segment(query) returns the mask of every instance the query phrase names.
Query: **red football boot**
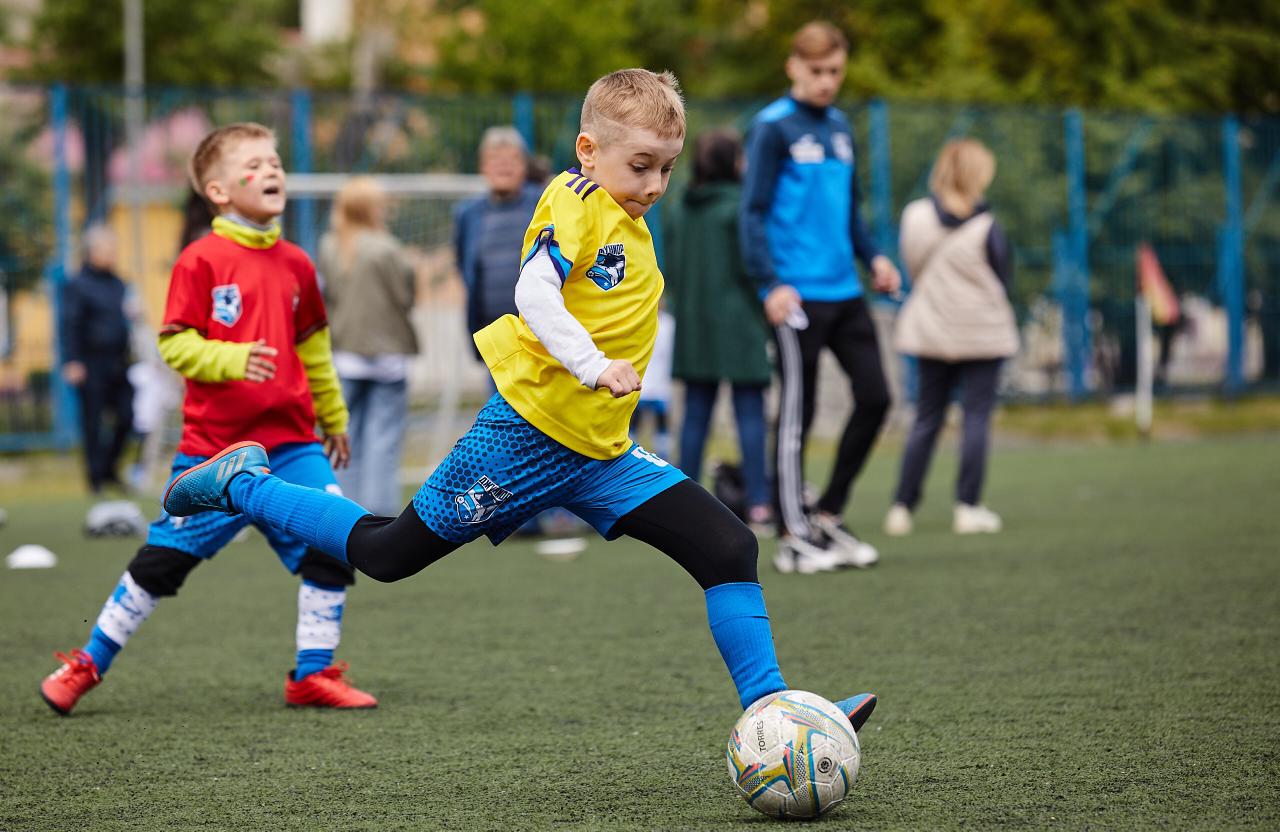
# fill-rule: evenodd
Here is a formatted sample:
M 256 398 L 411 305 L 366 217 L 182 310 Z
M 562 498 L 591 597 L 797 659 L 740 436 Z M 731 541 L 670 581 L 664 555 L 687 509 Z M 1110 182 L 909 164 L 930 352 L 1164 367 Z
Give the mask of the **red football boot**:
M 285 703 L 291 707 L 314 707 L 348 709 L 359 709 L 376 708 L 377 698 L 350 685 L 342 676 L 348 668 L 347 662 L 338 662 L 301 680 L 295 680 L 293 670 L 287 676 L 285 690 Z
M 74 649 L 71 656 L 55 651 L 55 657 L 62 661 L 63 665 L 43 680 L 40 691 L 43 699 L 54 711 L 63 716 L 69 715 L 79 698 L 101 682 L 101 677 L 91 656 L 80 649 Z

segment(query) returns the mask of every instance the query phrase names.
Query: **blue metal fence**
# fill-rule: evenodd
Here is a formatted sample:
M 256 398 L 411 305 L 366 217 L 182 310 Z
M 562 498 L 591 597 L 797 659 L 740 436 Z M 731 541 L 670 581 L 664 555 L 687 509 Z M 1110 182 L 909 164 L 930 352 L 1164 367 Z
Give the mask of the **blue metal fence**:
M 883 250 L 896 255 L 898 214 L 906 203 L 925 194 L 932 159 L 945 140 L 966 135 L 982 140 L 996 153 L 1000 171 L 989 198 L 1015 244 L 1018 270 L 1012 296 L 1024 321 L 1048 308 L 1056 313 L 1059 365 L 1046 370 L 1045 392 L 1075 399 L 1125 388 L 1132 380 L 1134 248 L 1151 241 L 1177 291 L 1202 298 L 1225 319 L 1225 344 L 1216 376 L 1203 385 L 1230 395 L 1280 382 L 1280 118 L 1164 117 L 1051 109 L 970 107 L 872 100 L 847 106 L 861 149 L 859 169 L 871 231 Z M 282 155 L 291 172 L 474 172 L 479 135 L 491 124 L 512 123 L 555 168 L 572 163 L 579 100 L 561 96 L 417 96 L 382 94 L 362 97 L 297 90 L 242 92 L 154 88 L 145 93 L 148 184 L 181 187 L 185 153 L 208 125 L 250 119 L 273 125 L 280 134 Z M 51 297 L 73 265 L 78 228 L 105 215 L 120 191 L 118 156 L 123 152 L 125 93 L 119 88 L 55 86 L 41 89 L 0 87 L 0 159 L 31 157 L 27 149 L 52 134 L 51 152 L 36 164 L 47 181 L 47 194 L 26 194 L 27 204 L 49 199 L 47 245 L 39 253 L 15 252 L 0 235 L 0 262 L 20 264 L 10 275 L 43 275 Z M 11 418 L 0 436 L 0 450 L 70 443 L 74 430 L 73 398 L 52 373 L 52 415 L 35 430 L 14 430 Z M 689 106 L 690 135 L 721 125 L 745 126 L 762 101 L 692 101 Z M 319 205 L 308 199 L 291 200 L 288 234 L 312 251 L 325 221 Z M 43 106 L 10 113 L 12 100 L 42 98 Z

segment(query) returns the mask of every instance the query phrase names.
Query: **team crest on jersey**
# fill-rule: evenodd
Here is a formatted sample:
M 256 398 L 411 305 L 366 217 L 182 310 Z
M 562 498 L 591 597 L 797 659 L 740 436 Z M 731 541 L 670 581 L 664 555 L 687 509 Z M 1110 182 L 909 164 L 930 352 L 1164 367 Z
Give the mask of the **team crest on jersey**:
M 618 285 L 625 278 L 625 258 L 624 247 L 622 243 L 607 244 L 598 250 L 595 264 L 587 270 L 586 275 L 600 288 L 606 291 Z
M 815 139 L 814 134 L 806 134 L 790 145 L 789 152 L 794 162 L 798 164 L 818 164 L 824 161 L 826 155 L 824 145 Z
M 467 524 L 481 523 L 489 519 L 503 503 L 513 495 L 483 474 L 470 489 L 464 493 L 456 495 L 454 499 L 460 521 Z
M 213 307 L 212 316 L 214 320 L 228 327 L 232 326 L 241 318 L 243 310 L 242 298 L 239 286 L 235 283 L 213 287 L 212 291 Z
M 831 140 L 834 152 L 838 159 L 843 162 L 849 164 L 853 163 L 853 149 L 851 139 L 849 135 L 842 133 L 834 133 Z

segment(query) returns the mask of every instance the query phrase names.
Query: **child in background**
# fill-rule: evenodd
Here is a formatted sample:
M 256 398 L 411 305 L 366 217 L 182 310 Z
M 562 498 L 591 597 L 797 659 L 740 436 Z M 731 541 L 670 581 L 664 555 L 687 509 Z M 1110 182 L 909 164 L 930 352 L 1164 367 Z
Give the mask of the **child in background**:
M 166 511 L 179 516 L 224 511 L 301 537 L 380 581 L 407 578 L 484 533 L 496 545 L 537 512 L 560 505 L 579 515 L 608 540 L 627 535 L 655 546 L 687 571 L 702 587 L 711 632 L 731 675 L 742 707 L 788 687 L 781 676 L 756 568 L 757 542 L 750 530 L 721 503 L 669 463 L 629 440 L 628 427 L 654 347 L 663 282 L 644 215 L 664 193 L 686 132 L 683 105 L 674 76 L 630 68 L 612 73 L 593 83 L 584 101 L 576 150 L 580 165 L 555 177 L 544 191 L 527 234 L 515 299 L 522 316 L 505 315 L 474 336 L 499 390 L 398 518 L 373 516 L 348 499 L 289 483 L 268 473 L 266 452 L 255 441 L 239 442 L 176 479 L 165 496 Z M 839 703 L 857 729 L 876 704 L 873 694 L 860 694 Z
M 192 183 L 216 210 L 212 233 L 187 246 L 174 266 L 159 345 L 163 360 L 186 378 L 183 434 L 173 466 L 173 476 L 198 467 L 227 442 L 247 436 L 262 444 L 278 477 L 331 494 L 340 494 L 330 462 L 339 468 L 348 462 L 347 414 L 332 361 L 325 310 L 310 260 L 300 248 L 280 238 L 279 215 L 284 211 L 286 177 L 279 158 L 274 134 L 262 125 L 241 122 L 215 130 L 201 142 L 191 162 Z M 213 556 L 251 521 L 245 516 L 208 515 L 192 518 L 162 514 L 104 605 L 84 649 L 55 654 L 64 664 L 42 682 L 41 696 L 58 714 L 68 715 L 80 697 L 99 684 L 117 654 L 164 597 L 175 595 L 192 569 Z M 302 577 L 298 603 L 296 667 L 286 676 L 285 702 L 292 706 L 370 708 L 377 700 L 343 680 L 345 665 L 332 663 L 340 637 L 346 590 L 354 581 L 353 568 L 289 534 L 260 526 L 287 570 Z M 325 435 L 323 446 L 314 436 L 317 421 Z

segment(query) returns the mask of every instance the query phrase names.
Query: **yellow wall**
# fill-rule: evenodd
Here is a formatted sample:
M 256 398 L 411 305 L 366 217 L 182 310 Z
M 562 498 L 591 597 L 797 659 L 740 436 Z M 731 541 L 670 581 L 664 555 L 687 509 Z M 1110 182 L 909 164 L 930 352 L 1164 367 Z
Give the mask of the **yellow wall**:
M 183 217 L 180 209 L 168 204 L 160 203 L 143 206 L 143 272 L 139 280 L 134 275 L 134 239 L 131 212 L 128 206 L 118 204 L 112 211 L 109 221 L 119 240 L 119 275 L 133 285 L 143 304 L 146 323 L 154 333 L 161 324 L 171 270 L 178 254 Z
M 177 256 L 182 224 L 182 212 L 165 202 L 143 207 L 143 272 L 139 280 L 134 277 L 133 236 L 130 212 L 127 206 L 115 206 L 108 222 L 120 240 L 118 272 L 124 280 L 132 285 L 142 301 L 145 324 L 154 332 L 161 323 L 171 268 Z M 13 329 L 13 351 L 8 358 L 0 361 L 0 390 L 18 390 L 26 386 L 26 379 L 31 372 L 52 369 L 55 351 L 55 324 L 49 295 L 43 290 L 17 292 L 10 300 Z

